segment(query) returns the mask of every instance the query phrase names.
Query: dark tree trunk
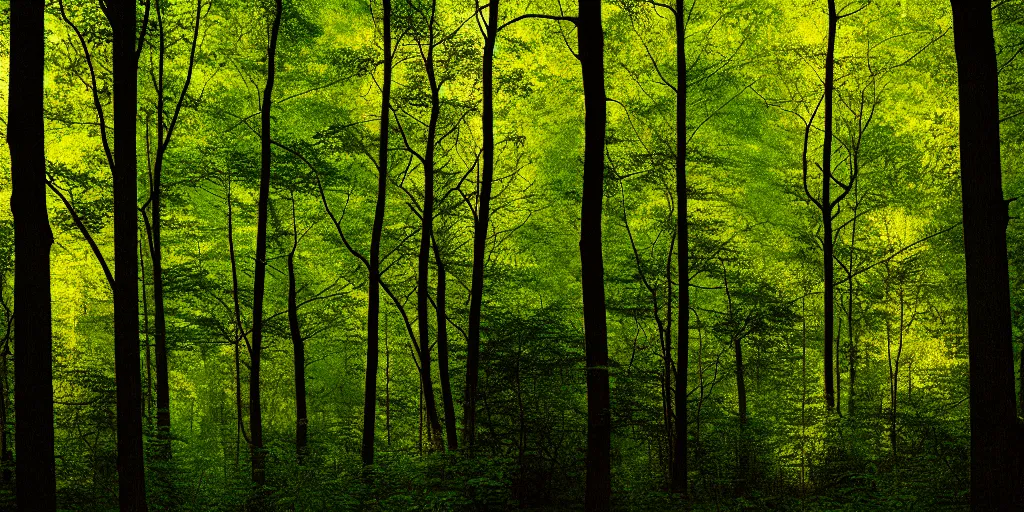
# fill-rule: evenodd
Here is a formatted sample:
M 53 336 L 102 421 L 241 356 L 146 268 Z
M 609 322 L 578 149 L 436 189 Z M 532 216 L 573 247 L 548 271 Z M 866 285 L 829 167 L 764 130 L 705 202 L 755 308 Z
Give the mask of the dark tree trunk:
M 676 227 L 678 234 L 677 264 L 678 270 L 679 304 L 676 363 L 675 403 L 676 419 L 675 446 L 671 471 L 672 491 L 683 494 L 687 493 L 688 455 L 688 414 L 687 405 L 689 318 L 688 255 L 688 210 L 686 166 L 687 158 L 687 68 L 685 48 L 685 31 L 686 7 L 685 0 L 676 0 L 676 33 L 678 77 L 676 105 L 676 192 L 678 207 Z
M 736 322 L 728 279 L 727 272 L 723 267 L 723 277 L 728 306 L 728 313 L 732 342 L 734 350 L 739 422 L 743 427 L 747 422 L 747 396 L 745 384 L 744 364 L 742 348 L 742 336 L 737 329 Z
M 11 210 L 13 216 L 15 243 L 14 327 L 15 331 L 15 441 L 17 453 L 22 455 L 16 459 L 16 499 L 19 510 L 55 510 L 56 486 L 54 468 L 54 448 L 50 271 L 50 250 L 53 240 L 49 225 L 46 201 L 43 106 L 44 102 L 44 0 L 14 0 L 10 5 L 10 73 L 9 120 L 19 128 L 6 130 L 10 150 L 12 179 Z
M 742 348 L 743 335 L 738 328 L 728 277 L 728 271 L 723 260 L 723 280 L 727 299 L 729 330 L 734 350 L 739 426 L 738 460 L 736 494 L 741 495 L 745 494 L 746 486 L 747 472 L 749 465 L 749 449 L 746 429 L 747 421 L 747 395 L 745 383 L 744 362 Z
M 363 465 L 373 465 L 377 392 L 377 377 L 379 354 L 380 280 L 380 247 L 385 213 L 389 158 L 388 148 L 392 61 L 393 54 L 391 36 L 391 0 L 383 0 L 383 37 L 384 53 L 381 116 L 378 167 L 378 185 L 370 248 L 369 268 L 367 352 L 361 453 Z
M 149 310 L 148 300 L 146 290 L 146 281 L 145 277 L 146 273 L 144 251 L 142 240 L 140 240 L 138 246 L 139 253 L 140 283 L 142 306 L 142 317 L 143 321 L 142 330 L 143 334 L 144 364 L 144 369 L 146 377 L 146 389 L 143 401 L 144 406 L 143 415 L 147 426 L 152 426 L 153 414 L 153 389 L 151 343 L 150 337 Z M 150 239 L 148 234 L 146 239 Z
M 136 5 L 134 1 L 119 0 L 110 2 L 108 9 L 113 32 L 114 120 L 114 151 L 115 163 L 113 175 L 114 215 L 114 263 L 115 267 L 114 314 L 115 368 L 117 394 L 117 435 L 120 509 L 124 511 L 146 511 L 143 447 L 140 362 L 137 245 L 138 241 L 136 135 L 137 95 L 136 20 Z
M 835 334 L 835 341 L 834 354 L 835 358 L 834 365 L 835 387 L 835 409 L 839 417 L 842 417 L 842 398 L 841 369 L 841 344 L 843 328 L 843 319 L 840 314 L 836 327 Z M 840 296 L 840 302 L 843 300 Z
M 232 197 L 230 176 L 228 176 L 225 189 L 225 195 L 227 202 L 227 237 L 232 278 L 232 295 L 234 310 L 234 337 L 233 341 L 234 363 L 234 378 L 236 410 L 236 446 L 235 461 L 237 466 L 239 461 L 240 443 L 240 437 L 248 438 L 244 431 L 243 405 L 241 385 L 241 363 L 240 352 L 241 342 L 245 339 L 244 330 L 241 318 L 241 307 L 239 293 L 238 269 L 235 250 L 233 232 L 233 216 Z
M 251 473 L 252 483 L 261 488 L 265 483 L 265 453 L 263 445 L 262 418 L 262 410 L 260 400 L 260 370 L 263 330 L 263 302 L 265 288 L 269 192 L 271 175 L 271 113 L 276 65 L 276 50 L 282 12 L 282 0 L 275 0 L 274 10 L 268 50 L 267 79 L 263 94 L 261 113 L 261 167 L 255 261 L 249 392 L 250 404 L 250 429 Z
M 854 308 L 854 278 L 852 274 L 854 267 L 854 256 L 856 248 L 857 222 L 859 205 L 858 184 L 854 181 L 854 202 L 851 236 L 850 253 L 848 267 L 849 274 L 847 282 L 848 287 L 847 296 L 848 303 L 847 308 L 848 354 L 849 377 L 847 405 L 848 414 L 851 418 L 855 412 L 855 394 L 857 349 L 854 332 L 853 314 Z
M 451 390 L 449 368 L 449 355 L 446 308 L 446 270 L 439 247 L 435 241 L 433 246 L 437 272 L 437 282 L 435 307 L 436 311 L 438 363 L 444 414 L 444 425 L 448 449 L 454 451 L 458 449 L 458 441 L 456 427 L 456 422 L 453 399 Z
M 178 120 L 185 97 L 190 85 L 194 67 L 202 12 L 202 1 L 197 2 L 188 67 L 184 83 L 169 119 L 167 115 L 167 96 L 164 67 L 166 58 L 166 45 L 164 21 L 164 6 L 162 2 L 156 2 L 158 46 L 158 70 L 156 79 L 157 107 L 157 140 L 150 191 L 152 221 L 150 247 L 153 277 L 155 360 L 156 367 L 157 437 L 159 443 L 157 457 L 170 459 L 172 455 L 170 436 L 171 419 L 170 410 L 168 360 L 162 257 L 162 179 L 165 156 Z
M 385 334 L 385 419 L 386 439 L 387 445 L 390 449 L 392 440 L 391 427 L 391 396 L 390 392 L 391 374 L 391 368 L 390 347 L 388 335 L 387 316 L 385 316 L 385 326 L 384 328 Z
M 823 225 L 822 236 L 823 247 L 824 293 L 824 354 L 823 358 L 824 370 L 824 396 L 827 409 L 831 411 L 835 406 L 833 373 L 834 321 L 834 278 L 832 212 L 830 188 L 832 179 L 831 168 L 833 125 L 834 56 L 837 26 L 839 18 L 836 9 L 835 0 L 829 0 L 828 40 L 825 67 L 824 98 L 825 110 L 822 159 L 822 194 L 820 199 Z
M 971 444 L 971 501 L 973 510 L 1015 510 L 1021 507 L 1021 479 L 1018 471 L 1019 449 L 1019 426 L 1015 413 L 1008 263 L 1005 231 L 1008 220 L 1007 204 L 1002 197 L 997 73 L 990 3 L 967 0 L 952 0 L 954 43 L 958 66 L 962 200 L 968 307 L 968 314 Z
M 485 36 L 482 77 L 483 103 L 481 120 L 483 129 L 482 170 L 479 186 L 479 200 L 474 235 L 472 279 L 470 293 L 470 306 L 468 322 L 466 384 L 464 402 L 464 443 L 471 452 L 475 441 L 477 389 L 479 378 L 480 331 L 486 243 L 489 223 L 491 194 L 493 178 L 494 158 L 493 67 L 494 52 L 498 28 L 499 12 L 499 0 L 491 0 L 488 7 L 488 18 Z
M 288 312 L 289 329 L 293 347 L 295 389 L 296 411 L 296 453 L 298 464 L 303 465 L 307 450 L 307 430 L 308 420 L 307 416 L 304 341 L 301 334 L 298 313 L 296 281 L 294 262 L 298 240 L 298 233 L 294 231 L 295 240 L 292 248 L 287 257 L 287 265 L 289 284 L 287 304 Z
M 442 450 L 441 430 L 433 388 L 431 370 L 431 358 L 429 330 L 429 265 L 431 253 L 431 238 L 433 234 L 434 196 L 434 174 L 437 124 L 440 111 L 439 85 L 436 78 L 434 62 L 435 30 L 433 14 L 429 28 L 428 46 L 424 61 L 431 95 L 430 102 L 431 106 L 427 142 L 424 158 L 424 192 L 420 246 L 418 257 L 418 272 L 417 295 L 419 342 L 420 378 L 424 394 L 424 405 L 427 416 L 431 450 Z M 431 8 L 436 11 L 436 3 Z
M 580 1 L 578 15 L 578 47 L 583 79 L 585 111 L 585 143 L 580 243 L 584 323 L 585 336 L 588 425 L 586 493 L 585 505 L 588 511 L 609 511 L 611 490 L 610 473 L 610 445 L 611 423 L 603 259 L 602 248 L 602 215 L 606 114 L 604 74 L 603 33 L 600 0 Z
M 151 187 L 152 215 L 152 235 L 150 247 L 153 277 L 154 323 L 154 351 L 156 371 L 156 410 L 158 449 L 158 457 L 169 459 L 172 455 L 169 436 L 170 432 L 170 412 L 164 295 L 162 273 L 162 178 L 164 146 L 161 142 L 164 137 L 164 92 L 162 87 L 164 56 L 164 33 L 161 20 L 161 26 L 158 33 L 160 50 L 158 74 L 160 85 L 158 89 L 157 116 L 158 145 L 154 163 Z M 157 2 L 158 18 L 162 18 L 161 2 Z
M 673 384 L 674 374 L 672 360 L 672 337 L 673 305 L 672 286 L 673 250 L 675 242 L 675 233 L 670 242 L 665 268 L 666 286 L 666 321 L 662 330 L 663 334 L 662 387 L 663 413 L 666 432 L 666 445 L 669 476 L 669 485 L 672 485 L 671 476 L 674 467 L 674 441 L 675 427 L 674 423 Z

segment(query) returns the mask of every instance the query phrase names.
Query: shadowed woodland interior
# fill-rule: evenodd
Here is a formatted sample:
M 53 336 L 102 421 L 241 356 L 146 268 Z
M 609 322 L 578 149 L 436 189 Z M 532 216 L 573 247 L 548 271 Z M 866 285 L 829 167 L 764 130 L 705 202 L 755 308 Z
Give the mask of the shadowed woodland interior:
M 0 40 L 6 139 L 0 169 L 0 254 L 0 510 L 948 510 L 1017 510 L 1024 506 L 1024 356 L 1024 237 L 1016 196 L 1024 194 L 1024 2 L 956 0 L 577 0 L 2 0 Z

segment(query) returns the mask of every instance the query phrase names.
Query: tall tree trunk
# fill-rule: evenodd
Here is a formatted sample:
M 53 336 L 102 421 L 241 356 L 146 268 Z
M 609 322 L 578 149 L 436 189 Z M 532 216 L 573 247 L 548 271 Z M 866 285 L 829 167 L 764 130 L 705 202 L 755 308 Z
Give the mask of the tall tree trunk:
M 384 328 L 385 336 L 384 340 L 385 344 L 385 418 L 386 440 L 388 448 L 390 449 L 392 440 L 391 427 L 391 396 L 390 392 L 391 374 L 391 368 L 390 347 L 388 333 L 387 316 L 385 316 L 385 324 Z
M 200 21 L 202 16 L 202 0 L 196 2 L 196 12 L 187 72 L 183 86 L 172 112 L 167 112 L 167 94 L 165 76 L 166 46 L 166 34 L 164 20 L 164 2 L 155 2 L 158 42 L 157 73 L 155 79 L 157 126 L 157 143 L 150 186 L 150 196 L 152 223 L 149 244 L 152 264 L 154 311 L 154 350 L 156 367 L 157 437 L 158 442 L 157 457 L 164 459 L 171 459 L 169 380 L 162 257 L 162 177 L 165 158 L 193 73 L 199 36 Z
M 436 311 L 438 364 L 444 414 L 444 425 L 448 449 L 454 451 L 458 449 L 458 441 L 456 427 L 456 420 L 450 382 L 449 363 L 449 352 L 447 328 L 446 303 L 446 268 L 438 245 L 435 240 L 433 247 L 437 272 L 437 283 L 435 307 Z
M 15 0 L 10 3 L 10 72 L 9 121 L 18 123 L 17 129 L 7 129 L 7 139 L 10 150 L 12 180 L 11 211 L 13 216 L 15 244 L 14 318 L 15 340 L 15 448 L 20 455 L 16 461 L 16 499 L 19 510 L 55 510 L 56 489 L 54 455 L 50 273 L 50 248 L 54 240 L 47 219 L 43 108 L 44 102 L 44 0 Z
M 807 344 L 806 311 L 806 293 L 801 299 L 801 385 L 802 389 L 801 398 L 801 430 L 800 439 L 801 461 L 800 477 L 801 489 L 801 497 L 802 499 L 806 489 L 805 485 L 806 479 L 806 416 L 807 394 L 807 359 L 806 354 Z
M 260 368 L 263 333 L 263 303 L 265 287 L 268 212 L 272 149 L 271 144 L 271 113 L 276 65 L 276 48 L 282 13 L 282 0 L 275 0 L 274 10 L 268 50 L 267 78 L 261 106 L 261 166 L 256 243 L 251 347 L 250 358 L 250 380 L 249 385 L 250 415 L 251 480 L 256 486 L 261 487 L 265 484 L 265 454 L 263 444 L 262 419 L 262 410 L 260 400 Z
M 672 342 L 673 301 L 672 290 L 673 249 L 676 239 L 675 232 L 670 241 L 668 254 L 665 263 L 666 291 L 666 320 L 664 329 L 663 366 L 663 414 L 665 418 L 666 438 L 666 445 L 669 474 L 669 485 L 671 485 L 671 476 L 674 465 L 673 455 L 674 437 L 675 432 L 673 406 L 673 385 Z
M 380 247 L 385 213 L 389 158 L 388 148 L 392 61 L 393 55 L 391 29 L 391 0 L 383 0 L 383 38 L 384 54 L 380 134 L 378 165 L 378 184 L 374 218 L 372 227 L 369 266 L 367 337 L 367 361 L 366 365 L 361 454 L 363 465 L 373 465 L 377 393 L 377 375 L 379 355 L 380 279 Z
M 856 360 L 857 350 L 854 333 L 853 315 L 854 301 L 854 278 L 853 274 L 857 235 L 857 223 L 859 204 L 858 188 L 859 184 L 855 181 L 852 185 L 854 194 L 854 206 L 852 210 L 853 217 L 851 231 L 850 254 L 848 268 L 850 274 L 847 281 L 848 288 L 847 295 L 847 308 L 848 354 L 849 377 L 847 407 L 849 416 L 853 417 L 855 409 Z
M 734 348 L 739 428 L 737 482 L 736 491 L 739 496 L 745 494 L 747 473 L 749 462 L 748 444 L 746 428 L 747 422 L 747 396 L 745 382 L 744 364 L 742 348 L 742 334 L 738 332 L 731 291 L 729 285 L 727 268 L 722 260 L 723 280 L 727 299 L 730 336 Z
M 486 257 L 486 243 L 489 225 L 491 192 L 492 188 L 494 163 L 493 64 L 499 17 L 499 0 L 491 0 L 488 5 L 488 18 L 485 35 L 482 78 L 483 102 L 481 122 L 483 131 L 482 168 L 479 186 L 479 199 L 474 234 L 472 279 L 470 293 L 470 305 L 468 323 L 466 384 L 464 402 L 464 443 L 471 452 L 475 442 L 476 420 L 476 404 L 479 373 L 480 334 L 484 268 Z
M 602 215 L 606 114 L 604 72 L 603 32 L 600 0 L 580 1 L 578 13 L 578 48 L 582 71 L 585 111 L 585 143 L 580 244 L 586 359 L 587 401 L 588 419 L 586 496 L 585 502 L 587 511 L 604 511 L 610 509 L 611 484 L 610 479 L 610 445 L 611 423 L 603 259 L 602 248 Z
M 834 365 L 835 385 L 835 409 L 839 417 L 842 417 L 842 407 L 841 360 L 841 344 L 843 329 L 843 318 L 840 314 L 835 331 Z M 843 298 L 840 296 L 840 304 Z
M 165 32 L 163 26 L 163 2 L 157 1 L 156 5 L 159 44 L 157 91 L 157 146 L 153 169 L 152 181 L 150 187 L 152 215 L 152 236 L 150 248 L 152 265 L 153 279 L 155 357 L 156 371 L 157 430 L 158 448 L 156 452 L 158 457 L 169 459 L 172 455 L 169 436 L 170 430 L 170 421 L 166 329 L 162 272 L 162 175 L 165 147 L 163 143 L 165 123 L 164 116 L 165 105 L 164 76 L 165 46 Z
M 115 266 L 114 311 L 115 370 L 117 394 L 117 435 L 120 509 L 124 511 L 146 510 L 143 446 L 140 364 L 137 245 L 138 241 L 138 214 L 136 142 L 137 87 L 136 26 L 136 2 L 127 0 L 112 0 L 108 6 L 113 35 L 114 170 L 113 174 L 114 216 L 114 262 Z
M 287 302 L 289 327 L 293 348 L 296 412 L 296 451 L 297 461 L 300 466 L 304 463 L 307 450 L 307 429 L 308 423 L 307 412 L 304 343 L 301 333 L 298 315 L 296 276 L 294 262 L 298 241 L 298 233 L 294 221 L 295 207 L 293 198 L 293 246 L 287 257 L 287 267 L 289 283 Z
M 971 445 L 971 501 L 973 510 L 1010 510 L 1019 508 L 1022 501 L 1019 467 L 1019 425 L 1015 414 L 1007 248 L 1005 232 L 1008 220 L 1007 204 L 1003 198 L 1001 176 L 997 74 L 990 3 L 967 0 L 952 0 L 954 40 L 958 67 L 961 173 L 968 312 Z
M 889 422 L 888 431 L 891 449 L 894 455 L 896 452 L 896 433 L 895 429 L 896 415 L 897 386 L 898 378 L 899 362 L 898 357 L 894 360 L 892 352 L 893 338 L 891 317 L 890 319 L 887 314 L 885 321 L 886 339 L 886 350 L 888 369 L 888 377 L 890 405 L 887 414 Z M 887 272 L 886 275 L 885 298 L 888 302 L 890 295 L 890 281 L 892 274 L 889 264 L 887 262 L 886 267 Z M 902 301 L 901 304 L 900 327 L 900 336 L 902 336 L 903 323 L 902 312 Z
M 835 406 L 833 383 L 834 312 L 834 258 L 831 194 L 830 196 L 833 123 L 834 58 L 837 26 L 839 18 L 836 9 L 835 0 L 828 0 L 829 17 L 828 22 L 828 37 L 825 67 L 824 98 L 825 110 L 822 158 L 822 194 L 820 200 L 823 226 L 822 235 L 823 248 L 824 290 L 824 354 L 823 358 L 824 370 L 824 396 L 827 409 L 831 411 Z
M 234 310 L 233 348 L 234 356 L 234 378 L 236 410 L 236 448 L 235 459 L 236 467 L 239 461 L 240 438 L 244 437 L 248 443 L 248 437 L 244 430 L 243 405 L 241 385 L 241 364 L 240 351 L 241 343 L 245 338 L 241 315 L 241 307 L 239 293 L 238 269 L 233 236 L 233 213 L 230 174 L 226 179 L 225 194 L 227 205 L 227 237 L 232 279 L 232 295 Z
M 688 458 L 688 416 L 687 403 L 689 323 L 688 251 L 689 247 L 687 181 L 686 169 L 687 133 L 687 65 L 685 47 L 685 31 L 686 9 L 685 0 L 676 0 L 676 36 L 678 73 L 676 107 L 676 193 L 678 204 L 676 227 L 678 234 L 677 264 L 678 270 L 679 304 L 676 362 L 675 404 L 676 418 L 676 440 L 671 475 L 673 492 L 686 494 L 687 490 Z
M 147 426 L 151 428 L 153 417 L 153 388 L 151 347 L 149 317 L 149 308 L 146 290 L 146 282 L 145 278 L 146 272 L 144 251 L 142 240 L 140 240 L 138 246 L 139 253 L 140 283 L 142 306 L 142 315 L 143 323 L 142 327 L 143 337 L 144 359 L 144 369 L 146 377 L 146 387 L 145 396 L 143 402 L 144 406 L 143 415 Z
M 419 342 L 420 378 L 423 389 L 425 410 L 427 417 L 431 450 L 442 450 L 441 430 L 433 388 L 431 370 L 431 358 L 429 330 L 429 266 L 431 251 L 430 241 L 433 234 L 435 153 L 437 127 L 440 110 L 439 86 L 436 78 L 434 57 L 435 35 L 434 15 L 436 10 L 436 2 L 432 2 L 431 22 L 429 26 L 428 47 L 424 62 L 431 95 L 430 102 L 431 107 L 428 128 L 428 136 L 424 159 L 424 192 L 420 246 L 418 257 L 418 272 L 417 295 Z

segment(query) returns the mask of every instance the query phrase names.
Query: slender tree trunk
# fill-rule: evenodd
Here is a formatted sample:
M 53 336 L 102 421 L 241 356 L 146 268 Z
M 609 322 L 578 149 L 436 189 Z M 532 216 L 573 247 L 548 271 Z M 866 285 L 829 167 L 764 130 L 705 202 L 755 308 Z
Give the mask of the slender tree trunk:
M 669 475 L 669 485 L 671 486 L 671 475 L 674 467 L 673 452 L 674 441 L 673 384 L 672 345 L 672 333 L 673 309 L 672 286 L 673 250 L 676 239 L 675 232 L 671 238 L 668 254 L 665 263 L 666 291 L 666 320 L 663 332 L 664 341 L 663 356 L 663 411 L 666 433 L 666 446 Z
M 835 409 L 839 417 L 842 417 L 842 405 L 841 362 L 841 344 L 843 328 L 843 318 L 840 314 L 835 331 L 834 367 L 835 381 Z M 842 302 L 842 296 L 838 301 Z
M 151 253 L 153 280 L 154 318 L 154 351 L 156 371 L 156 402 L 157 436 L 161 446 L 157 452 L 160 457 L 169 459 L 172 455 L 170 440 L 170 420 L 169 378 L 167 352 L 166 321 L 165 317 L 161 239 L 162 223 L 160 180 L 162 171 L 162 159 L 158 157 L 154 167 L 153 214 L 152 226 L 153 234 Z
M 274 10 L 268 50 L 267 79 L 263 94 L 261 113 L 261 166 L 256 243 L 250 369 L 249 395 L 250 401 L 250 428 L 251 474 L 252 482 L 258 487 L 265 485 L 265 453 L 263 445 L 262 414 L 260 399 L 260 371 L 263 331 L 263 303 L 265 286 L 269 192 L 271 175 L 271 113 L 276 65 L 276 49 L 282 14 L 282 0 L 275 0 Z
M 802 351 L 801 364 L 801 384 L 802 388 L 801 401 L 801 439 L 800 443 L 801 455 L 801 468 L 800 472 L 801 490 L 801 501 L 806 490 L 805 486 L 806 478 L 806 415 L 807 393 L 807 359 L 806 355 L 807 343 L 806 312 L 806 294 L 801 299 L 801 347 Z
M 166 48 L 163 18 L 163 2 L 157 1 L 155 8 L 157 19 L 158 50 L 157 95 L 157 145 L 154 163 L 150 194 L 152 213 L 152 236 L 150 248 L 153 277 L 154 321 L 154 351 L 156 367 L 156 381 L 157 457 L 164 459 L 171 459 L 169 394 L 165 315 L 162 270 L 162 175 L 165 150 L 165 105 L 164 68 Z
M 747 424 L 747 396 L 745 382 L 744 364 L 742 348 L 742 337 L 737 334 L 732 334 L 735 359 L 735 366 L 737 393 L 738 412 L 741 428 Z M 731 328 L 735 330 L 735 318 L 732 312 L 732 301 L 730 296 L 729 303 Z M 729 293 L 726 276 L 727 295 Z
M 904 342 L 905 320 L 904 312 L 905 310 L 904 291 L 901 283 L 899 295 L 900 301 L 900 310 L 897 355 L 895 363 L 892 381 L 891 411 L 890 424 L 890 438 L 892 450 L 895 456 L 897 450 L 897 423 L 899 376 L 902 350 Z
M 294 262 L 297 246 L 297 232 L 294 232 L 295 242 L 287 257 L 287 266 L 289 283 L 288 296 L 288 313 L 289 327 L 293 348 L 296 412 L 296 455 L 299 466 L 304 463 L 307 450 L 307 428 L 308 424 L 306 398 L 304 341 L 301 334 L 298 314 L 296 276 Z
M 429 266 L 431 251 L 431 238 L 433 234 L 435 153 L 437 125 L 440 112 L 439 86 L 436 78 L 434 61 L 435 29 L 433 11 L 436 11 L 436 2 L 433 2 L 427 52 L 424 61 L 431 95 L 430 102 L 431 106 L 427 142 L 424 158 L 424 192 L 420 246 L 418 258 L 418 282 L 417 286 L 419 342 L 420 376 L 428 424 L 428 431 L 432 450 L 442 450 L 441 429 L 432 382 L 429 328 Z
M 113 186 L 114 204 L 114 261 L 115 267 L 114 312 L 115 373 L 117 385 L 117 433 L 120 507 L 122 511 L 146 511 L 141 398 L 137 250 L 138 236 L 137 199 L 136 126 L 137 102 L 136 5 L 134 1 L 112 0 L 108 5 L 113 34 L 114 158 Z
M 143 323 L 142 330 L 143 334 L 144 362 L 146 378 L 146 390 L 143 402 L 144 406 L 143 416 L 147 426 L 151 427 L 153 418 L 153 389 L 151 348 L 148 300 L 146 290 L 146 283 L 145 279 L 146 271 L 143 245 L 141 239 L 138 244 L 141 288 L 142 310 L 142 315 Z
M 585 116 L 585 143 L 580 244 L 586 357 L 588 428 L 587 450 L 586 507 L 587 511 L 605 511 L 610 509 L 611 482 L 610 477 L 610 445 L 611 423 L 603 259 L 602 248 L 602 214 L 606 115 L 604 73 L 603 33 L 600 0 L 580 1 L 578 15 L 578 42 L 584 90 Z
M 373 465 L 377 393 L 377 373 L 379 361 L 380 274 L 380 247 L 385 213 L 389 158 L 388 148 L 392 61 L 393 56 L 391 34 L 391 0 L 383 0 L 383 36 L 384 54 L 378 172 L 378 185 L 370 248 L 367 331 L 367 362 L 366 367 L 361 454 L 363 465 Z
M 848 352 L 849 377 L 847 407 L 849 416 L 853 418 L 855 407 L 856 361 L 857 353 L 857 347 L 855 342 L 853 318 L 854 298 L 854 278 L 852 274 L 854 267 L 854 255 L 856 248 L 857 224 L 859 201 L 857 180 L 852 185 L 854 189 L 854 203 L 851 236 L 850 253 L 848 267 L 850 274 L 847 281 L 848 288 L 847 295 L 847 310 Z
M 499 18 L 499 0 L 491 0 L 488 5 L 488 18 L 485 35 L 482 80 L 483 95 L 482 126 L 483 131 L 482 168 L 479 186 L 479 200 L 474 235 L 472 279 L 470 293 L 470 303 L 467 345 L 467 359 L 466 382 L 464 402 L 464 443 L 471 452 L 475 441 L 477 389 L 479 378 L 480 331 L 486 245 L 490 214 L 490 202 L 493 178 L 494 158 L 493 68 L 493 62 Z
M 154 325 L 157 401 L 157 438 L 159 442 L 157 457 L 168 459 L 172 458 L 168 360 L 162 256 L 162 176 L 165 157 L 183 104 L 192 79 L 195 62 L 203 4 L 203 0 L 197 0 L 191 46 L 186 76 L 179 96 L 168 119 L 167 112 L 167 95 L 164 70 L 166 57 L 166 45 L 163 2 L 156 2 L 155 9 L 157 17 L 158 40 L 158 70 L 156 82 L 157 104 L 157 145 L 150 188 L 150 195 L 152 218 L 152 237 L 150 247 L 153 277 Z
M 971 501 L 973 510 L 1011 510 L 1019 508 L 1022 503 L 1019 463 L 1019 429 L 1013 394 L 1012 344 L 1007 249 L 1005 231 L 1008 220 L 1007 204 L 1003 198 L 1001 177 L 997 73 L 990 3 L 965 0 L 952 0 L 955 53 L 957 57 L 960 107 L 960 143 L 963 216 L 967 287 L 970 374 L 971 464 Z
M 453 398 L 451 389 L 449 367 L 449 352 L 447 328 L 446 303 L 446 268 L 438 245 L 435 241 L 433 246 L 437 275 L 436 302 L 435 300 L 439 378 L 441 386 L 444 415 L 444 425 L 448 449 L 452 451 L 458 450 L 458 442 Z
M 14 318 L 15 342 L 15 449 L 20 455 L 16 461 L 16 499 L 19 510 L 54 511 L 56 491 L 54 453 L 50 271 L 50 249 L 54 239 L 48 223 L 44 145 L 44 0 L 13 0 L 10 4 L 10 72 L 9 121 L 18 123 L 17 129 L 7 129 L 7 140 L 10 148 L 12 181 L 11 210 L 13 216 L 15 244 Z
M 896 450 L 896 441 L 895 422 L 898 374 L 898 359 L 894 360 L 892 352 L 893 337 L 891 321 L 887 316 L 886 321 L 886 337 L 887 359 L 889 374 L 889 385 L 890 403 L 888 413 L 889 427 L 888 432 L 891 450 L 895 456 Z M 887 284 L 886 299 L 888 299 L 889 292 Z M 900 329 L 902 330 L 902 314 Z
M 727 300 L 730 329 L 735 358 L 735 368 L 739 422 L 739 430 L 737 494 L 741 495 L 745 494 L 747 473 L 749 461 L 746 433 L 747 417 L 747 396 L 745 383 L 744 364 L 742 348 L 742 337 L 737 330 L 734 308 L 728 280 L 728 273 L 723 260 L 723 279 Z
M 835 406 L 833 383 L 834 312 L 834 258 L 831 199 L 830 194 L 833 123 L 834 58 L 836 33 L 838 21 L 835 0 L 828 0 L 829 17 L 828 24 L 828 38 L 825 68 L 824 98 L 825 108 L 822 160 L 822 184 L 821 207 L 823 227 L 822 236 L 823 245 L 824 291 L 824 354 L 823 358 L 824 370 L 824 396 L 827 409 L 831 412 Z
M 385 335 L 385 419 L 386 439 L 388 448 L 390 449 L 392 440 L 391 431 L 391 402 L 390 385 L 391 381 L 390 348 L 388 333 L 387 316 L 385 316 L 385 325 L 384 329 Z
M 238 269 L 234 245 L 233 228 L 233 212 L 230 176 L 228 176 L 225 189 L 225 195 L 227 202 L 227 235 L 232 278 L 232 295 L 234 310 L 234 331 L 235 336 L 233 340 L 235 398 L 237 424 L 236 431 L 236 446 L 235 461 L 237 467 L 240 449 L 240 438 L 244 437 L 248 442 L 248 437 L 244 431 L 243 403 L 241 385 L 241 364 L 240 351 L 241 343 L 245 339 L 241 317 L 241 307 L 239 293 Z
M 688 233 L 688 207 L 686 171 L 687 131 L 687 68 L 685 48 L 685 31 L 686 9 L 685 0 L 676 0 L 676 34 L 678 79 L 676 105 L 676 192 L 678 207 L 676 227 L 678 234 L 677 266 L 678 270 L 679 303 L 677 349 L 675 400 L 676 422 L 676 440 L 671 474 L 673 491 L 685 495 L 687 491 L 688 457 L 688 420 L 687 397 L 689 346 L 689 312 L 688 259 L 689 238 Z

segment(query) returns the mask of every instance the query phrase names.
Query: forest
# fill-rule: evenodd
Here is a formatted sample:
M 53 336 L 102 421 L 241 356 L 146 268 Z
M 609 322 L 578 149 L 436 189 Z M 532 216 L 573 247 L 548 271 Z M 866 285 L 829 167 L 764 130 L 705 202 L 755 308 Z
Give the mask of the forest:
M 775 510 L 1024 510 L 1024 224 L 1019 220 L 1024 180 L 1024 0 L 0 0 L 0 120 L 7 143 L 0 151 L 0 210 L 0 510 L 38 511 Z

